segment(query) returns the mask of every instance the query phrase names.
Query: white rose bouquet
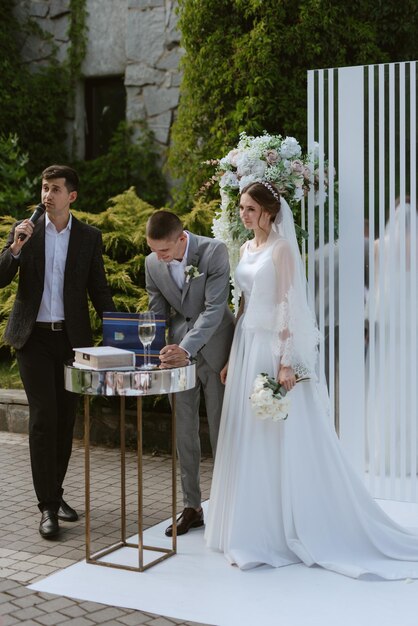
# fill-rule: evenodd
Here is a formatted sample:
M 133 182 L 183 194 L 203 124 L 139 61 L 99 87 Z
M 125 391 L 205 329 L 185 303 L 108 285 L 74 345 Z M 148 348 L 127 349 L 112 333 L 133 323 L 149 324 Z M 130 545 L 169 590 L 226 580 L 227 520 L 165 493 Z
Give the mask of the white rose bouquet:
M 250 397 L 251 406 L 255 416 L 259 419 L 271 419 L 274 421 L 282 421 L 287 419 L 290 406 L 290 400 L 287 396 L 287 390 L 264 372 L 256 376 L 254 383 L 253 391 Z

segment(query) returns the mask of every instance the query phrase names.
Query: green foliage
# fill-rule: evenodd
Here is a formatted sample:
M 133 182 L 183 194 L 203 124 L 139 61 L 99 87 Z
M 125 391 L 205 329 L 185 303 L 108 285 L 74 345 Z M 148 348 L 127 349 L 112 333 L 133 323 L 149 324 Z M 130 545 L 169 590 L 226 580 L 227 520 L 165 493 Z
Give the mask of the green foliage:
M 138 195 L 145 201 L 157 206 L 163 205 L 167 196 L 167 186 L 158 163 L 158 158 L 154 145 L 152 133 L 143 125 L 141 135 L 134 144 L 132 138 L 133 129 L 122 121 L 111 141 L 109 152 L 91 161 L 84 161 L 74 164 L 80 176 L 81 183 L 79 197 L 76 205 L 78 209 L 95 213 L 103 211 L 109 198 L 121 193 L 130 187 L 134 187 Z
M 19 389 L 23 388 L 18 368 L 17 361 L 15 360 L 11 361 L 8 353 L 6 351 L 5 355 L 0 353 L 0 389 Z
M 74 215 L 83 221 L 93 225 L 100 229 L 102 233 L 106 274 L 118 311 L 138 311 L 147 307 L 148 299 L 145 289 L 144 270 L 145 257 L 149 251 L 146 244 L 145 229 L 146 223 L 151 214 L 155 211 L 154 207 L 140 199 L 136 194 L 135 189 L 131 188 L 110 200 L 110 206 L 100 214 L 96 214 L 74 211 Z
M 144 260 L 149 251 L 146 246 L 145 229 L 146 222 L 155 209 L 151 206 L 137 197 L 133 187 L 123 193 L 111 199 L 109 208 L 100 214 L 92 214 L 79 211 L 73 211 L 75 216 L 85 222 L 94 225 L 101 230 L 103 237 L 104 258 L 107 277 L 112 291 L 117 310 L 122 311 L 135 311 L 147 309 L 148 297 L 144 287 Z M 6 325 L 15 299 L 17 287 L 17 276 L 10 285 L 0 289 L 0 337 L 3 337 Z M 15 219 L 11 216 L 0 217 L 0 239 L 2 248 Z M 95 342 L 99 343 L 101 339 L 101 324 L 91 307 L 91 320 L 95 335 Z M 5 343 L 0 339 L 0 347 L 5 348 Z
M 195 201 L 194 206 L 191 211 L 181 216 L 182 221 L 185 229 L 197 234 L 209 237 L 212 237 L 211 227 L 215 213 L 219 208 L 219 201 L 218 199 L 207 202 L 200 198 Z
M 12 215 L 17 218 L 24 216 L 24 213 L 33 196 L 34 187 L 27 174 L 28 155 L 20 150 L 17 134 L 11 134 L 6 137 L 0 135 L 0 215 Z
M 193 196 L 212 172 L 212 168 L 201 165 L 205 160 L 222 157 L 236 142 L 241 131 L 256 135 L 265 130 L 273 134 L 294 135 L 303 145 L 306 135 L 306 73 L 308 69 L 377 63 L 415 58 L 418 32 L 418 6 L 415 0 L 400 0 L 396 2 L 376 2 L 372 0 L 356 0 L 338 3 L 326 0 L 230 0 L 179 0 L 179 28 L 182 34 L 182 44 L 186 52 L 183 58 L 183 79 L 178 114 L 172 130 L 172 145 L 169 162 L 173 175 L 182 180 L 182 187 L 177 196 L 177 206 L 183 211 L 193 205 Z
M 16 2 L 12 0 L 0 0 L 0 12 L 2 16 L 0 23 L 0 128 L 3 135 L 16 134 L 23 150 L 29 154 L 28 171 L 31 177 L 39 174 L 42 169 L 54 161 L 65 161 L 67 157 L 65 146 L 66 131 L 65 126 L 65 113 L 69 96 L 69 76 L 68 69 L 59 66 L 54 59 L 54 47 L 50 40 L 50 36 L 44 33 L 32 22 L 20 24 L 13 12 Z M 48 65 L 35 72 L 31 72 L 27 63 L 21 60 L 21 47 L 23 40 L 35 34 L 41 39 L 49 50 L 50 57 Z
M 98 214 L 74 210 L 72 212 L 77 218 L 100 229 L 102 233 L 105 268 L 117 310 L 134 312 L 147 309 L 148 297 L 145 288 L 145 278 L 144 274 L 145 258 L 149 251 L 146 241 L 145 229 L 147 220 L 156 209 L 138 197 L 133 186 L 122 193 L 110 199 L 106 210 Z M 217 202 L 207 203 L 201 201 L 183 220 L 184 226 L 197 234 L 210 234 L 210 227 Z M 16 296 L 17 276 L 10 285 L 0 289 L 0 337 L 2 337 Z M 2 216 L 0 220 L 0 248 L 2 249 L 15 219 L 11 216 Z M 95 334 L 95 342 L 99 343 L 101 339 L 101 323 L 91 308 L 91 319 Z M 4 349 L 5 345 L 0 339 L 0 347 Z
M 68 34 L 70 41 L 70 45 L 68 50 L 67 61 L 70 73 L 70 82 L 75 89 L 75 83 L 81 75 L 81 66 L 86 54 L 88 38 L 87 33 L 88 31 L 86 21 L 87 17 L 86 0 L 70 0 L 70 5 L 71 17 Z
M 69 88 L 69 97 L 67 103 L 67 116 L 75 117 L 75 96 L 77 83 L 82 75 L 81 66 L 86 54 L 88 39 L 87 17 L 86 0 L 70 0 L 70 5 L 71 17 L 68 32 L 70 43 L 67 53 L 67 58 L 64 67 L 68 74 Z M 70 154 L 77 154 L 77 141 L 76 134 L 74 131 L 71 140 L 71 144 Z
M 9 315 L 12 309 L 16 294 L 17 286 L 17 279 L 15 278 L 10 284 L 0 290 L 0 348 L 4 346 L 3 337 Z M 16 220 L 11 216 L 2 216 L 0 219 L 0 248 L 3 249 L 12 226 Z

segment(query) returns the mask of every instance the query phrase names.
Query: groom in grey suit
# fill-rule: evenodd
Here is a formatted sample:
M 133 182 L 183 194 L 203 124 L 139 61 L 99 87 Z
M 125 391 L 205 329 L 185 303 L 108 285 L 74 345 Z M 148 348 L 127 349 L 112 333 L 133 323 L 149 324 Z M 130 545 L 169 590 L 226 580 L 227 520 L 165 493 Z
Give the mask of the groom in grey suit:
M 160 352 L 161 363 L 168 366 L 184 364 L 189 357 L 196 359 L 197 371 L 197 383 L 194 389 L 177 394 L 177 448 L 181 471 L 181 480 L 185 507 L 177 522 L 177 535 L 184 534 L 189 530 L 203 525 L 203 514 L 201 506 L 199 416 L 200 388 L 204 393 L 212 450 L 215 457 L 224 389 L 220 379 L 220 372 L 227 361 L 232 340 L 234 325 L 233 316 L 228 306 L 229 284 L 229 264 L 227 248 L 222 242 L 185 231 L 179 218 L 173 213 L 164 210 L 155 212 L 148 221 L 146 229 L 147 242 L 152 252 L 146 259 L 146 286 L 150 300 L 150 308 L 168 321 L 168 344 Z M 172 525 L 165 530 L 167 536 L 172 536 Z

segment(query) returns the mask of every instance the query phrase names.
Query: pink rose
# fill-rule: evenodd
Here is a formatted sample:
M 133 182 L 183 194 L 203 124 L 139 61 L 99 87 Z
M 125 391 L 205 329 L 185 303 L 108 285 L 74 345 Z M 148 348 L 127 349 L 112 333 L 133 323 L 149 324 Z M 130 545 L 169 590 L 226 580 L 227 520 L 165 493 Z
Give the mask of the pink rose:
M 292 160 L 291 167 L 294 172 L 303 174 L 305 165 L 304 167 L 303 162 L 298 159 L 297 159 L 293 161 Z
M 240 152 L 238 149 L 233 149 L 228 153 L 227 158 L 232 166 L 236 168 L 237 166 L 237 157 Z
M 266 153 L 266 160 L 269 165 L 273 165 L 277 163 L 277 162 L 281 160 L 281 158 L 278 152 L 274 149 L 268 149 Z

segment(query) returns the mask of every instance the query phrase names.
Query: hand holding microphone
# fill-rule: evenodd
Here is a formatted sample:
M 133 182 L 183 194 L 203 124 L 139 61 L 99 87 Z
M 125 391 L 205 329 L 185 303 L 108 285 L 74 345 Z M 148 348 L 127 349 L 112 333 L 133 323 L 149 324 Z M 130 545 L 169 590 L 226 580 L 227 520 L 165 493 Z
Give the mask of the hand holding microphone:
M 42 216 L 46 209 L 45 205 L 41 203 L 36 206 L 36 207 L 32 215 L 29 220 L 32 224 L 35 224 L 38 219 Z M 23 232 L 18 233 L 18 239 L 19 241 L 23 241 L 27 238 L 27 234 Z

